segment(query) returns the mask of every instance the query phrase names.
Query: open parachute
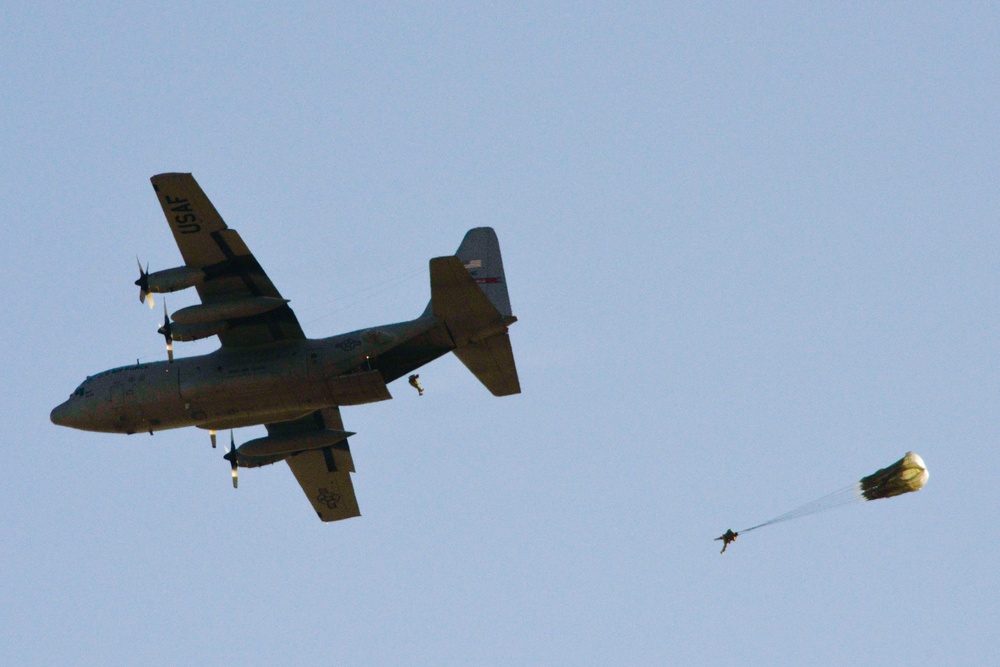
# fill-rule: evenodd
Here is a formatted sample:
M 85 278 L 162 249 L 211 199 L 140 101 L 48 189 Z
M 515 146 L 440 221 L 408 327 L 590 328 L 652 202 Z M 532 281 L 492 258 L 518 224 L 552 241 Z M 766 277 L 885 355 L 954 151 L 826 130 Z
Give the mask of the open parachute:
M 886 498 L 917 491 L 925 485 L 929 477 L 929 473 L 921 457 L 913 452 L 908 452 L 903 458 L 889 466 L 861 479 L 859 483 L 861 493 L 865 500 L 872 500 Z
M 917 491 L 925 485 L 929 477 L 929 473 L 921 457 L 913 452 L 908 452 L 904 457 L 887 467 L 880 469 L 845 488 L 834 492 L 762 523 L 736 532 L 730 530 L 715 540 L 723 540 L 723 552 L 738 536 L 765 526 L 798 518 L 855 502 L 882 499 Z

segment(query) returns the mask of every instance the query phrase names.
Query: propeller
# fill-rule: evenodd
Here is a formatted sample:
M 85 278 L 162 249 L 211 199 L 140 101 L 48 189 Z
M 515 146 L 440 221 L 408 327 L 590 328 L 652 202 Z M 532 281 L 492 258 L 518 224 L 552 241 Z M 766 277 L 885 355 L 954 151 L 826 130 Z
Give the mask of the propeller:
M 173 340 L 171 330 L 171 323 L 167 311 L 166 302 L 164 299 L 164 325 L 158 329 L 158 333 L 162 334 L 166 341 L 169 362 L 173 362 Z
M 154 301 L 152 293 L 149 290 L 149 270 L 148 262 L 145 271 L 137 256 L 137 262 L 140 274 L 139 278 L 134 284 L 140 288 L 140 302 L 146 302 L 151 310 L 154 306 Z
M 216 436 L 216 432 L 214 429 L 210 430 L 210 436 L 212 448 L 216 448 L 217 440 Z
M 231 429 L 231 439 L 230 448 L 227 454 L 226 453 L 223 458 L 231 462 L 232 478 L 234 489 L 238 487 L 238 455 L 236 451 L 233 433 Z

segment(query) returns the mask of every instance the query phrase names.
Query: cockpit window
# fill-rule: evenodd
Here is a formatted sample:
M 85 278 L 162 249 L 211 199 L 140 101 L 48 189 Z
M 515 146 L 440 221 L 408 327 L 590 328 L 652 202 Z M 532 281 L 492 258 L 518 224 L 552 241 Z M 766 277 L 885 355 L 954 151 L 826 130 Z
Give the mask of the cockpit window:
M 85 390 L 83 385 L 80 385 L 75 391 L 73 395 L 74 396 L 84 396 Z

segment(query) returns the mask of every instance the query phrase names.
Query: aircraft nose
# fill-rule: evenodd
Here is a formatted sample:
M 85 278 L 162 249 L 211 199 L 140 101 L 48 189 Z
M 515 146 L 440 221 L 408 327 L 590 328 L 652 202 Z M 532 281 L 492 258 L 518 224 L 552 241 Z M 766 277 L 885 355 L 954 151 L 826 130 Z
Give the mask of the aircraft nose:
M 53 409 L 50 414 L 50 419 L 54 425 L 68 426 L 70 417 L 69 411 L 68 402 L 64 402 Z

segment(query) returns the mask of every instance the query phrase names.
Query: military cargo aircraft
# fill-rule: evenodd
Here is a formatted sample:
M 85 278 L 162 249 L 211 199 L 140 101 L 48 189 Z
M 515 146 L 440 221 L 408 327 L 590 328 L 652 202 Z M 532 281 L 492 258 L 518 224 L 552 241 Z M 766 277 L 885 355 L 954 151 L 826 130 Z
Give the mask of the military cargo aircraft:
M 216 444 L 216 431 L 264 424 L 268 434 L 236 447 L 232 437 L 227 455 L 235 488 L 238 468 L 251 468 L 286 461 L 322 521 L 334 521 L 361 515 L 350 476 L 355 470 L 340 407 L 391 399 L 387 384 L 450 351 L 496 396 L 518 394 L 520 387 L 508 333 L 513 322 L 497 236 L 491 228 L 471 229 L 454 255 L 430 259 L 430 303 L 418 318 L 319 339 L 307 339 L 286 299 L 282 297 L 236 231 L 227 226 L 191 174 L 166 173 L 151 178 L 185 265 L 157 272 L 139 269 L 140 300 L 194 286 L 202 302 L 167 315 L 160 330 L 168 344 L 168 360 L 120 367 L 89 376 L 50 416 L 54 424 L 90 431 L 131 434 L 191 426 L 209 430 L 213 448 Z M 218 336 L 222 346 L 211 354 L 173 359 L 172 343 Z

